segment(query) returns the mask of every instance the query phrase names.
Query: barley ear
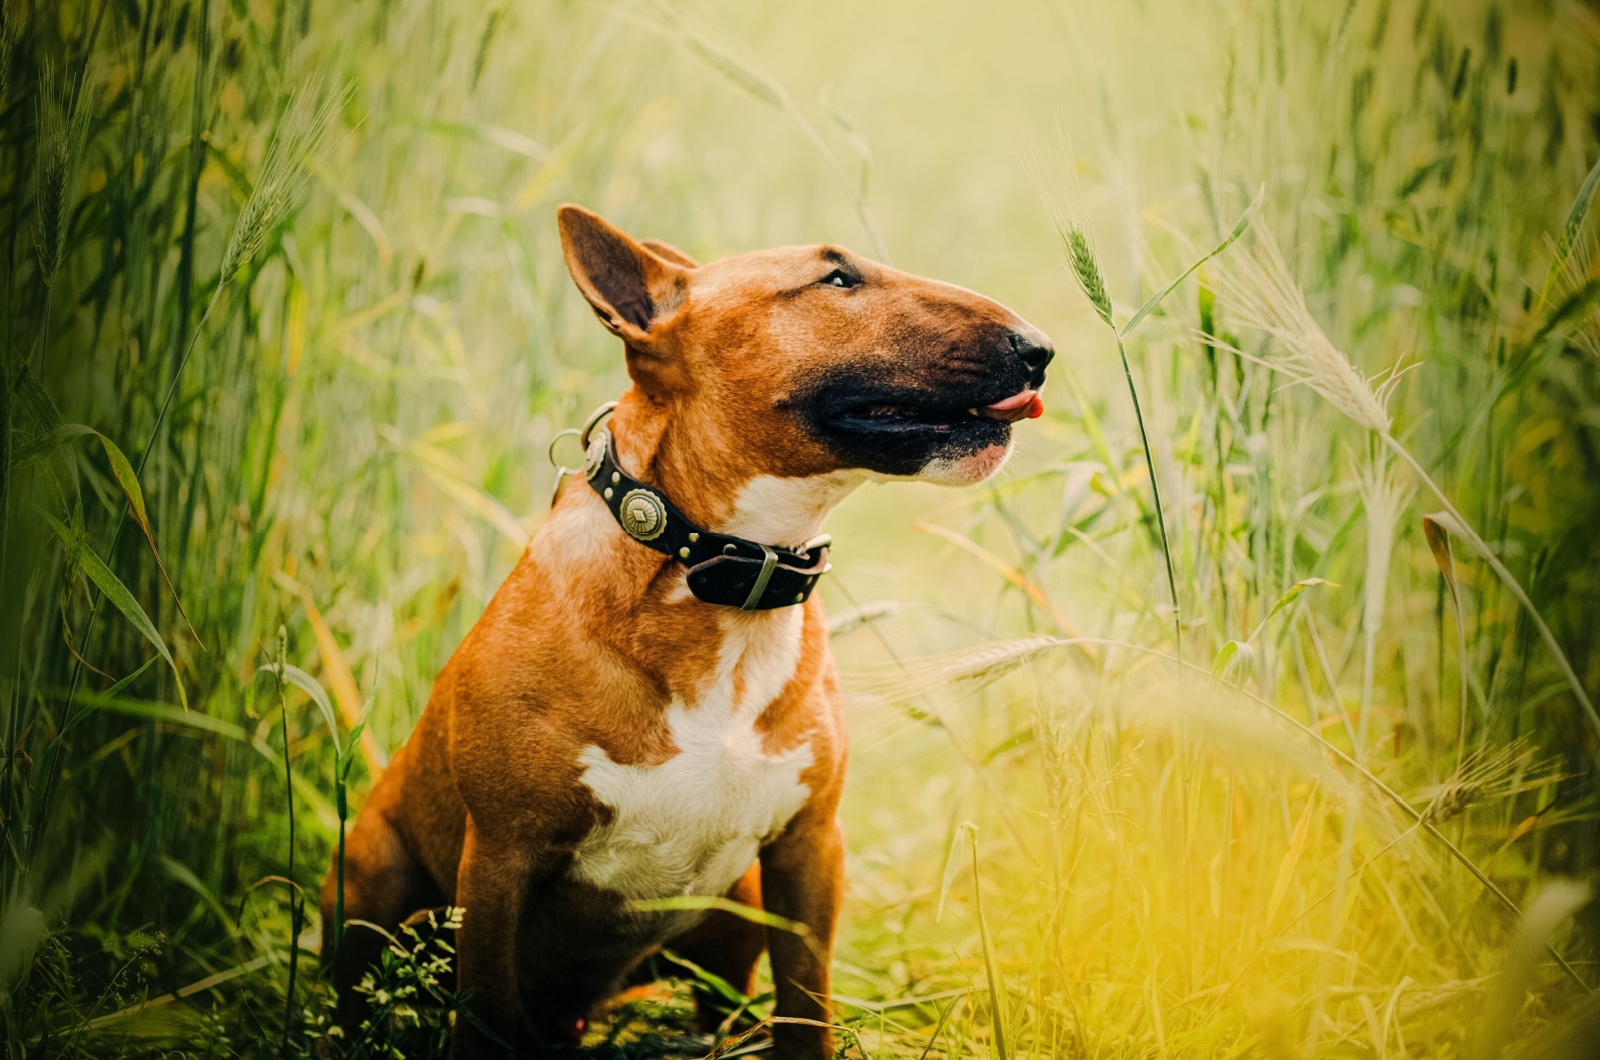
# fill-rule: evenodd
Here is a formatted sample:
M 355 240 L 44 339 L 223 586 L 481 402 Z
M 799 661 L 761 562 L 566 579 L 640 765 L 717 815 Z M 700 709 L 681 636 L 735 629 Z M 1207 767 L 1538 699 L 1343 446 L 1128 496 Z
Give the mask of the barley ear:
M 318 151 L 335 114 L 343 107 L 352 94 L 353 84 L 330 93 L 319 104 L 320 78 L 314 78 L 295 91 L 267 149 L 259 175 L 238 216 L 223 255 L 219 271 L 219 287 L 229 284 L 261 252 L 275 226 L 294 208 L 309 178 L 304 163 Z
M 1600 160 L 1597 160 L 1580 187 L 1559 237 L 1555 245 L 1546 278 L 1540 290 L 1537 309 L 1541 312 L 1551 292 L 1564 272 L 1582 229 L 1597 191 L 1600 187 Z
M 1072 227 L 1062 233 L 1076 284 L 1105 324 L 1112 325 L 1112 309 L 1100 268 L 1092 247 L 1083 229 Z
M 14 49 L 14 44 L 8 0 L 0 0 L 0 109 L 3 109 L 8 87 L 10 67 Z
M 90 96 L 95 78 L 93 64 L 86 67 L 75 93 L 65 72 L 59 80 L 55 75 L 54 65 L 47 56 L 41 64 L 40 80 L 44 87 L 39 96 L 39 155 L 35 169 L 36 248 L 42 277 L 47 286 L 52 285 L 65 257 L 72 210 L 72 187 L 78 164 L 87 138 Z

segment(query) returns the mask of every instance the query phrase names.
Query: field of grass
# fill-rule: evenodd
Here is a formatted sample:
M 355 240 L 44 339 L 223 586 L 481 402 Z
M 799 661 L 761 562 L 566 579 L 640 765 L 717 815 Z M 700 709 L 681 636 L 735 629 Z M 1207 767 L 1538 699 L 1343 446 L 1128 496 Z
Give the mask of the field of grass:
M 834 241 L 996 297 L 1051 333 L 1061 354 L 1011 467 L 981 489 L 869 486 L 831 517 L 836 569 L 822 588 L 850 701 L 849 886 L 837 962 L 839 1046 L 850 1057 L 1591 1057 L 1600 1038 L 1600 793 L 1600 272 L 1591 207 L 1600 174 L 1600 8 L 1573 0 L 1143 0 L 1137 3 L 686 4 L 659 0 L 2 0 L 0 102 L 0 1044 L 6 1057 L 437 1055 L 454 1001 L 437 974 L 443 950 L 410 939 L 373 987 L 390 1018 L 363 1040 L 321 1040 L 330 992 L 317 967 L 315 893 L 341 829 L 549 504 L 551 437 L 626 385 L 621 357 L 565 276 L 553 208 L 571 200 L 707 258 L 780 243 Z M 679 1048 L 689 995 L 717 985 L 686 978 L 628 998 L 588 1042 L 592 1056 L 653 1056 Z M 732 998 L 722 1056 L 758 1048 L 771 997 Z

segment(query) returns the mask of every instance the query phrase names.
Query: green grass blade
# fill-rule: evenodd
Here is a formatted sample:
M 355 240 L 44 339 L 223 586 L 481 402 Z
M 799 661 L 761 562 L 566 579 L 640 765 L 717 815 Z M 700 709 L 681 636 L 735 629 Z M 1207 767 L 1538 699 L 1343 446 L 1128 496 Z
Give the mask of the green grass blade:
M 121 450 L 110 438 L 98 431 L 92 431 L 101 443 L 115 478 L 121 488 L 128 503 L 129 509 L 145 538 L 158 569 L 191 635 L 200 644 L 200 639 L 192 624 L 157 548 L 151 528 L 142 489 L 133 467 Z
M 79 689 L 72 697 L 72 702 L 94 709 L 163 723 L 216 735 L 246 745 L 252 742 L 251 734 L 239 725 L 201 712 L 158 701 L 132 699 Z M 56 694 L 65 699 L 65 689 L 59 689 Z
M 48 456 L 72 439 L 86 435 L 98 435 L 97 431 L 82 423 L 61 424 L 42 432 L 27 442 L 14 447 L 10 464 L 11 471 L 20 470 Z
M 972 821 L 966 820 L 959 825 L 952 836 L 947 849 L 946 858 L 936 910 L 935 922 L 940 922 L 949 891 L 960 870 L 960 848 L 962 841 L 975 831 L 976 827 Z
M 334 708 L 327 692 L 316 678 L 303 669 L 286 663 L 281 676 L 283 680 L 305 692 L 317 707 L 327 726 L 335 748 L 336 756 L 342 758 L 344 753 L 340 740 Z M 277 665 L 264 665 L 257 668 L 256 675 L 268 674 L 279 677 Z
M 1011 1052 L 1007 1035 L 1006 996 L 1002 972 L 987 921 L 983 911 L 979 873 L 979 860 L 976 827 L 972 827 L 967 832 L 971 850 L 975 908 L 983 948 L 988 990 L 990 998 L 995 1050 L 999 1060 L 1011 1060 Z
M 157 629 L 132 594 L 110 569 L 79 535 L 48 513 L 42 513 L 67 550 L 73 564 L 86 575 L 127 619 L 142 636 L 151 643 L 172 670 L 180 703 L 186 710 L 188 706 L 186 693 L 174 658 Z
M 1144 303 L 1117 333 L 1124 338 L 1179 285 L 1204 264 L 1223 252 L 1245 233 L 1254 213 L 1263 201 L 1266 187 L 1263 183 L 1255 197 L 1237 221 L 1226 238 L 1208 253 L 1201 257 Z
M 1297 601 L 1304 592 L 1317 585 L 1326 584 L 1334 584 L 1321 577 L 1313 577 L 1298 581 L 1286 592 L 1278 600 L 1247 639 L 1252 641 L 1258 638 L 1272 618 Z

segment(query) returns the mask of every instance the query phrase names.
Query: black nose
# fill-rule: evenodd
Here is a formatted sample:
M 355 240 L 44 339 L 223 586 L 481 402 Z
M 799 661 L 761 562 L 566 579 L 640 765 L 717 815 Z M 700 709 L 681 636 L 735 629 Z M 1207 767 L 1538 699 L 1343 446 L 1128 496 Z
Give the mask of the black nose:
M 1008 338 L 1011 347 L 1030 373 L 1035 373 L 1043 370 L 1053 357 L 1055 352 L 1048 338 L 1042 333 L 1030 328 L 1025 330 L 1015 329 L 1009 333 Z

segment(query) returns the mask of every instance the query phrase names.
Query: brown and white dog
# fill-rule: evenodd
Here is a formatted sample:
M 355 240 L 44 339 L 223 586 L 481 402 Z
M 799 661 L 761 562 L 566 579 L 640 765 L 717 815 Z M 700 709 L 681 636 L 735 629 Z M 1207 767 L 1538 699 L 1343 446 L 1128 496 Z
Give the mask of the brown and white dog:
M 776 1003 L 775 1044 L 779 1057 L 829 1057 L 829 958 L 842 889 L 844 838 L 837 816 L 847 753 L 845 722 L 821 604 L 805 590 L 802 603 L 752 610 L 699 600 L 678 557 L 645 546 L 601 487 L 571 483 L 437 681 L 421 720 L 369 796 L 348 837 L 344 916 L 392 928 L 416 910 L 449 903 L 466 910 L 456 939 L 458 984 L 492 1037 L 465 1019 L 455 1028 L 457 1056 L 505 1055 L 495 1037 L 523 1051 L 580 1034 L 592 1009 L 615 993 L 658 948 L 667 947 L 749 992 L 762 949 L 770 948 Z M 587 210 L 565 205 L 558 214 L 566 265 L 604 327 L 623 340 L 630 381 L 609 423 L 618 473 L 648 484 L 699 529 L 805 553 L 829 510 L 864 480 L 903 477 L 966 485 L 990 477 L 1010 455 L 1012 423 L 1042 410 L 1037 394 L 1053 351 L 1046 337 L 1000 304 L 956 286 L 910 275 L 833 246 L 783 247 L 700 264 L 667 243 L 635 240 Z M 631 902 L 682 896 L 724 896 L 807 926 L 810 938 L 717 911 L 636 909 Z M 361 1018 L 352 989 L 383 944 L 378 933 L 352 926 L 334 968 L 346 1022 Z M 334 923 L 335 871 L 321 895 L 324 925 Z

